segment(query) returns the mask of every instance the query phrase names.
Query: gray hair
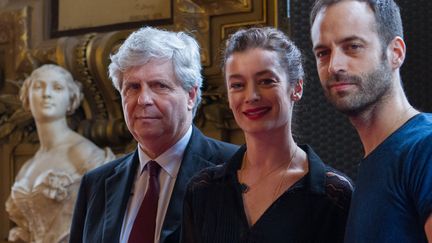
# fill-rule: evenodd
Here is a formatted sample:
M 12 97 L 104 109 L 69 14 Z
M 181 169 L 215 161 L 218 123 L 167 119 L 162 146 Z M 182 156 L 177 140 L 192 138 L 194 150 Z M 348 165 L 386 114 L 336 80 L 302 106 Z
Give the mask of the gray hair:
M 366 2 L 374 14 L 376 31 L 378 35 L 381 42 L 381 46 L 384 48 L 397 36 L 403 38 L 403 27 L 399 8 L 397 4 L 392 0 L 348 0 L 350 1 Z M 337 3 L 342 2 L 347 0 L 316 0 L 312 8 L 310 16 L 310 21 L 311 27 L 319 12 L 323 9 L 331 6 Z
M 300 50 L 295 45 L 283 32 L 271 27 L 264 27 L 260 28 L 254 27 L 255 28 L 243 29 L 235 32 L 227 41 L 225 52 L 224 51 L 223 68 L 224 68 L 227 60 L 234 52 L 243 52 L 251 49 L 258 48 L 276 52 L 279 58 L 279 62 L 281 66 L 285 71 L 288 77 L 288 81 L 293 84 L 304 78 L 304 71 L 302 63 L 302 56 Z
M 109 75 L 112 80 L 114 87 L 119 91 L 121 90 L 124 72 L 131 68 L 143 65 L 154 59 L 164 59 L 172 61 L 174 68 L 174 72 L 176 79 L 180 81 L 183 89 L 188 92 L 197 86 L 197 93 L 195 105 L 193 109 L 194 116 L 201 100 L 201 88 L 203 80 L 201 73 L 201 67 L 199 47 L 197 42 L 194 38 L 183 32 L 174 32 L 148 27 L 144 27 L 132 33 L 121 46 L 116 54 L 111 56 L 111 63 L 109 66 Z
M 46 64 L 34 70 L 28 78 L 24 82 L 20 90 L 20 99 L 23 105 L 24 109 L 29 110 L 29 91 L 32 83 L 40 77 L 41 73 L 48 72 L 56 72 L 61 75 L 66 82 L 66 86 L 69 92 L 69 107 L 67 113 L 69 115 L 73 114 L 74 112 L 79 106 L 83 98 L 82 89 L 82 85 L 78 81 L 74 80 L 70 72 L 64 68 L 60 66 L 52 64 Z

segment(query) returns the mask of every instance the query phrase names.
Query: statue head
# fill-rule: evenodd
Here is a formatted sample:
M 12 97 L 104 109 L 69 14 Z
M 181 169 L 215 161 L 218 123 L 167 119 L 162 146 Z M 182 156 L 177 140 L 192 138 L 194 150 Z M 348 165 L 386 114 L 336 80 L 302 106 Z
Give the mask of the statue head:
M 57 65 L 51 64 L 46 64 L 34 70 L 28 78 L 24 82 L 21 88 L 20 93 L 20 99 L 22 102 L 24 109 L 31 110 L 30 99 L 30 91 L 38 86 L 40 82 L 44 81 L 43 78 L 49 76 L 56 76 L 57 81 L 64 83 L 67 89 L 69 96 L 69 101 L 67 105 L 67 109 L 66 114 L 69 115 L 74 113 L 74 112 L 79 106 L 83 97 L 81 90 L 81 85 L 78 81 L 74 80 L 70 72 L 63 68 Z

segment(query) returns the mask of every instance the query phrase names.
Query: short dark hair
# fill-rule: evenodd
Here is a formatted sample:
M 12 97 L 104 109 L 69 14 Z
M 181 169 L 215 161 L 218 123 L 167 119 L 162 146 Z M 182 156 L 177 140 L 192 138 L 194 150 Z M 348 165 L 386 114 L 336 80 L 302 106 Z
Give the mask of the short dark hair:
M 396 36 L 403 38 L 403 27 L 400 12 L 399 6 L 392 0 L 316 0 L 312 8 L 310 15 L 310 25 L 312 26 L 319 12 L 323 9 L 332 5 L 345 1 L 354 1 L 363 2 L 367 3 L 373 12 L 375 17 L 376 27 L 376 31 L 380 39 L 382 47 L 386 47 Z
M 283 32 L 271 27 L 255 27 L 247 29 L 243 29 L 236 32 L 227 40 L 222 66 L 223 70 L 225 70 L 225 65 L 228 58 L 235 52 L 242 52 L 256 48 L 260 48 L 264 50 L 275 51 L 278 55 L 281 66 L 285 71 L 288 77 L 288 81 L 291 83 L 295 83 L 304 78 L 304 72 L 302 62 L 302 56 L 300 50 L 295 45 Z

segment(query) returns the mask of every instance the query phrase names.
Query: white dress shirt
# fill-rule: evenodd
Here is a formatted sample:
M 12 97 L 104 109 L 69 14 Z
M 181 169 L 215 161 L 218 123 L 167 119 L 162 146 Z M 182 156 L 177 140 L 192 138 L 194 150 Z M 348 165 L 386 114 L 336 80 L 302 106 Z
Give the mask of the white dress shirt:
M 157 214 L 156 218 L 155 237 L 154 242 L 159 242 L 160 235 L 165 216 L 176 179 L 186 147 L 191 137 L 192 131 L 192 125 L 183 137 L 173 146 L 153 160 L 157 162 L 161 167 L 158 180 L 159 180 L 160 189 Z M 148 175 L 147 163 L 152 159 L 141 150 L 138 144 L 139 157 L 140 165 L 137 170 L 134 183 L 131 194 L 123 221 L 120 238 L 120 243 L 127 243 L 130 233 L 147 189 Z

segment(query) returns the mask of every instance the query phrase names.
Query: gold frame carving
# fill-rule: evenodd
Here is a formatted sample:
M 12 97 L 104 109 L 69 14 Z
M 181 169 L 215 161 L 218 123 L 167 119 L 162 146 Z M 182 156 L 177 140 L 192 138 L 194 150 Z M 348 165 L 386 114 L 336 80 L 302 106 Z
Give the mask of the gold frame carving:
M 146 12 L 153 7 L 159 8 L 153 1 L 153 5 L 147 1 L 122 1 L 120 5 L 116 2 L 116 9 L 109 9 L 114 7 L 111 2 L 106 2 L 103 11 L 112 13 L 110 19 L 106 19 L 99 13 L 92 13 L 89 17 L 88 12 L 82 12 L 82 8 L 86 9 L 90 6 L 80 6 L 78 11 L 75 7 L 77 5 L 76 1 L 70 0 L 50 0 L 50 5 L 51 18 L 50 23 L 50 37 L 54 38 L 62 36 L 82 35 L 87 33 L 96 32 L 103 32 L 117 30 L 136 28 L 145 24 L 152 25 L 173 24 L 173 8 L 174 0 L 154 1 L 161 4 L 166 4 L 170 6 L 164 14 L 164 10 L 167 6 L 165 5 L 164 8 L 160 8 L 155 12 Z M 70 15 L 69 19 L 73 20 L 68 23 L 74 25 L 64 29 L 61 27 L 63 21 L 69 22 L 63 17 L 64 14 Z M 81 16 L 80 20 L 76 21 L 77 16 Z M 90 5 L 99 4 L 93 2 Z M 67 11 L 62 12 L 62 8 Z M 113 18 L 118 18 L 114 22 Z M 81 22 L 81 20 L 88 21 L 86 22 Z M 63 3 L 65 6 L 61 6 Z M 119 6 L 121 10 L 119 11 Z
M 110 146 L 115 153 L 120 154 L 135 148 L 135 144 L 124 123 L 120 97 L 107 76 L 107 67 L 109 63 L 109 55 L 116 51 L 119 45 L 130 34 L 131 30 L 124 30 L 48 39 L 30 49 L 30 17 L 28 7 L 18 10 L 0 13 L 0 50 L 6 50 L 4 55 L 7 60 L 4 68 L 7 81 L 0 89 L 0 124 L 0 176 L 4 179 L 0 191 L 0 206 L 4 204 L 14 177 L 22 161 L 31 156 L 38 143 L 31 115 L 19 109 L 20 103 L 17 96 L 21 81 L 35 68 L 44 63 L 56 63 L 70 70 L 76 79 L 83 83 L 85 98 L 78 111 L 71 119 L 71 125 L 100 146 Z M 167 29 L 188 31 L 197 38 L 202 49 L 202 63 L 204 68 L 205 86 L 202 103 L 195 122 L 206 134 L 219 139 L 239 143 L 243 142 L 242 133 L 238 128 L 227 105 L 224 83 L 219 64 L 221 48 L 226 37 L 236 29 L 256 25 L 277 26 L 277 0 L 173 0 L 173 16 L 174 24 L 159 26 Z M 4 208 L 0 213 L 0 241 L 6 237 L 10 224 Z
M 20 85 L 18 80 L 23 78 L 22 73 L 32 69 L 33 65 L 29 48 L 29 8 L 25 8 L 7 12 L 0 12 L 0 48 L 4 54 L 3 58 L 6 60 L 3 67 L 5 76 L 5 81 L 0 87 L 0 176 L 2 179 L 0 190 L 0 204 L 4 205 L 6 200 L 15 175 L 20 167 L 21 163 L 20 157 L 15 156 L 20 150 L 20 145 L 26 140 L 31 140 L 31 136 L 29 132 L 23 128 L 27 127 L 31 120 L 31 116 L 22 110 L 20 102 L 16 94 L 19 90 Z M 0 211 L 0 242 L 4 242 L 11 224 L 3 206 Z

